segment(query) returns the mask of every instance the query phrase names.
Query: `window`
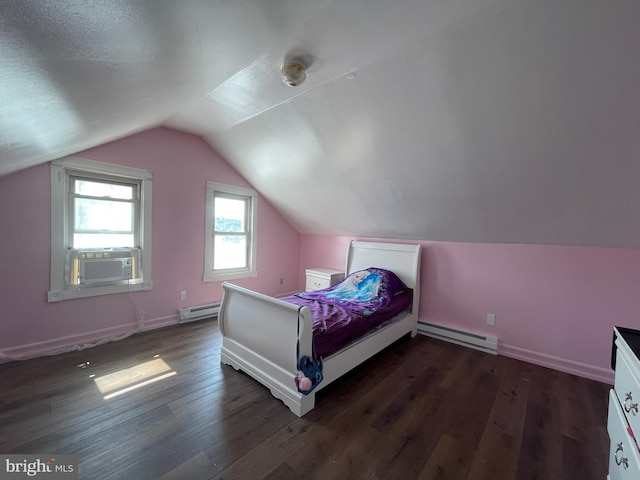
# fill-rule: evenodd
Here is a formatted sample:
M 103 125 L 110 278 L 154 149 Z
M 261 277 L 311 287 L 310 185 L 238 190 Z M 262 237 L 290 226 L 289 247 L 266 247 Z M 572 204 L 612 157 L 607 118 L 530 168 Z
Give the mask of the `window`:
M 51 163 L 52 239 L 51 262 L 51 289 L 48 294 L 49 301 L 131 291 L 151 289 L 151 173 L 143 170 L 70 157 Z
M 70 242 L 73 249 L 88 248 L 102 248 L 135 247 L 138 243 L 136 239 L 139 230 L 135 221 L 139 211 L 139 204 L 140 180 L 134 180 L 130 181 L 106 178 L 102 179 L 96 179 L 79 174 L 70 176 L 70 189 L 69 196 L 73 212 L 69 217 L 71 229 Z
M 204 281 L 218 281 L 256 276 L 256 219 L 257 191 L 247 188 L 231 186 L 213 182 L 207 182 L 205 258 Z

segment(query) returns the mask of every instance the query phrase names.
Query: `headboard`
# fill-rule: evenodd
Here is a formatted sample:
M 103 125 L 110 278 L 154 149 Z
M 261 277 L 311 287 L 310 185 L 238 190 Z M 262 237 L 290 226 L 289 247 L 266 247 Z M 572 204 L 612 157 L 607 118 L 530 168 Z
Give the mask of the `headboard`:
M 421 249 L 419 244 L 403 244 L 357 241 L 351 241 L 347 254 L 345 275 L 371 267 L 377 267 L 392 271 L 410 288 L 419 295 L 420 283 L 420 265 Z

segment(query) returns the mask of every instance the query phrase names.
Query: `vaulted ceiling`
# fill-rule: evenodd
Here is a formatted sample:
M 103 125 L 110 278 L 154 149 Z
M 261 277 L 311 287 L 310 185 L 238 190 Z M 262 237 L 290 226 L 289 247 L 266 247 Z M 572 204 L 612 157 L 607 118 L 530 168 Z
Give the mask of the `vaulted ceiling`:
M 434 240 L 640 247 L 640 3 L 636 0 L 364 0 L 162 1 L 0 0 L 0 176 L 160 125 L 201 135 L 301 232 Z M 307 80 L 296 88 L 284 84 L 279 71 L 283 60 L 297 58 L 307 66 Z

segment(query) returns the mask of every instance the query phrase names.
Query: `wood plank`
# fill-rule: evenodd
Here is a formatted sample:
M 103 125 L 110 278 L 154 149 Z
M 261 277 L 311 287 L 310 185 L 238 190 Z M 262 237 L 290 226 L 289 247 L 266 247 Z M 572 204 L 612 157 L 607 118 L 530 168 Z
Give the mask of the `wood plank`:
M 211 464 L 208 457 L 202 452 L 200 452 L 172 469 L 163 475 L 157 480 L 209 480 L 211 477 Z
M 529 380 L 521 377 L 521 372 L 518 365 L 514 363 L 505 377 L 495 398 L 494 404 L 480 442 L 473 458 L 473 462 L 468 476 L 468 480 L 495 479 L 499 478 L 504 479 L 516 478 L 516 474 L 529 390 Z
M 562 471 L 562 451 L 561 436 L 552 422 L 553 417 L 548 407 L 533 402 L 529 402 L 525 416 L 525 421 L 516 478 L 524 480 L 541 480 L 546 478 L 546 472 L 557 472 Z
M 495 356 L 421 336 L 401 340 L 317 394 L 317 407 L 301 419 L 294 415 L 265 388 L 246 375 L 219 363 L 220 336 L 216 322 L 203 321 L 152 331 L 83 351 L 0 365 L 0 453 L 74 453 L 80 456 L 81 478 L 150 480 L 240 478 L 263 479 L 295 478 L 430 479 L 486 479 L 517 480 L 579 478 L 583 480 L 600 480 L 606 476 L 608 445 L 606 426 L 608 386 L 504 357 Z M 104 376 L 145 364 L 159 357 L 177 374 L 106 401 L 90 375 Z
M 376 453 L 375 469 L 384 478 L 414 478 L 421 474 L 425 464 L 433 453 L 441 436 L 449 430 L 457 431 L 457 422 L 468 415 L 477 423 L 477 415 L 486 418 L 495 395 L 497 384 L 492 375 L 479 371 L 479 376 L 469 375 L 468 367 L 479 352 L 463 348 L 447 349 L 448 360 L 439 357 L 437 365 L 442 381 L 437 384 L 437 388 L 417 397 L 415 401 L 415 408 L 390 430 L 386 434 L 390 441 L 382 444 L 385 448 Z M 398 470 L 397 465 L 405 465 L 403 469 Z M 470 395 L 473 391 L 473 402 Z M 465 440 L 473 438 L 465 436 Z
M 461 478 L 465 478 L 469 467 L 468 450 L 460 446 L 460 439 L 457 439 L 445 433 L 441 435 L 433 451 L 418 478 L 420 480 L 457 480 Z

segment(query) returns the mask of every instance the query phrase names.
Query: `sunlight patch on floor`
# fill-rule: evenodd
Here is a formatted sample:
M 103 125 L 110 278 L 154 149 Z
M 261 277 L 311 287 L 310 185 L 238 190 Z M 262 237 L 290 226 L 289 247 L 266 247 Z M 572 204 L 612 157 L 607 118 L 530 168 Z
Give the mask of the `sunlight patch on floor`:
M 107 400 L 136 389 L 176 375 L 177 372 L 173 371 L 170 366 L 159 358 L 103 376 L 93 379 L 101 393 L 105 394 L 103 399 Z

